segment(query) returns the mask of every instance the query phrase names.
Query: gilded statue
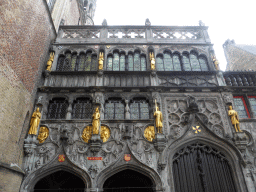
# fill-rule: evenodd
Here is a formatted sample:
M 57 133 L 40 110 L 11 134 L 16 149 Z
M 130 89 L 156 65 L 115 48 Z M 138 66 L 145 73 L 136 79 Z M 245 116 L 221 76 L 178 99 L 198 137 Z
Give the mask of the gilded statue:
M 158 133 L 162 133 L 162 126 L 163 128 L 162 121 L 163 121 L 162 112 L 160 111 L 158 106 L 157 105 L 156 103 L 156 110 L 154 114 L 156 128 L 157 128 Z
M 38 140 L 40 144 L 42 143 L 48 138 L 49 134 L 49 129 L 47 127 L 43 126 L 41 127 L 40 127 L 38 136 L 37 140 Z
M 155 70 L 155 65 L 156 61 L 155 63 L 154 53 L 152 52 L 150 52 L 150 60 L 151 66 L 151 70 Z
M 100 136 L 103 142 L 105 142 L 109 139 L 110 135 L 110 129 L 109 128 L 105 126 L 101 126 Z
M 229 117 L 230 115 L 231 122 L 234 127 L 236 132 L 242 132 L 240 128 L 238 115 L 237 110 L 236 112 L 233 108 L 232 110 L 232 106 L 229 106 L 228 115 Z
M 100 52 L 99 57 L 99 64 L 98 68 L 99 70 L 103 70 L 103 65 L 104 57 L 104 53 L 102 52 Z
M 32 117 L 30 123 L 30 128 L 28 134 L 35 135 L 37 134 L 37 129 L 39 125 L 41 117 L 41 114 L 38 107 L 34 113 L 33 111 Z
M 213 56 L 212 59 L 216 69 L 217 70 L 219 71 L 220 70 L 219 65 L 219 63 L 215 56 Z
M 99 108 L 98 106 L 95 110 L 95 111 L 92 117 L 93 119 L 92 123 L 93 129 L 93 134 L 99 134 L 100 120 L 100 115 Z
M 48 61 L 47 62 L 47 66 L 46 70 L 51 71 L 53 60 L 54 62 L 54 52 L 51 52 L 50 55 L 50 57 Z
M 153 140 L 154 138 L 155 140 L 155 130 L 154 126 L 149 126 L 145 129 L 144 134 L 144 135 L 147 140 L 152 142 Z
M 82 138 L 87 144 L 91 138 L 92 134 L 92 126 L 87 126 L 83 131 L 82 136 Z

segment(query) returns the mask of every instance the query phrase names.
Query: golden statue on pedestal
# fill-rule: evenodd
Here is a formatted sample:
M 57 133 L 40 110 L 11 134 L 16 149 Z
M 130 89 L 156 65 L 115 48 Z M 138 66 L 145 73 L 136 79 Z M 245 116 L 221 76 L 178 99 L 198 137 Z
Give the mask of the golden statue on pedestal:
M 162 133 L 162 126 L 163 128 L 162 121 L 163 121 L 162 112 L 160 111 L 158 106 L 157 105 L 156 101 L 155 100 L 156 110 L 154 114 L 155 121 L 155 125 L 157 129 L 158 134 L 159 133 Z
M 37 134 L 37 130 L 40 122 L 41 117 L 41 113 L 39 111 L 39 106 L 34 113 L 33 111 L 32 117 L 30 123 L 30 128 L 28 134 L 32 135 L 36 135 Z
M 83 131 L 82 136 L 82 138 L 87 144 L 91 138 L 92 134 L 92 126 L 87 126 Z
M 99 107 L 97 107 L 92 117 L 93 119 L 92 123 L 93 129 L 93 134 L 99 134 L 100 120 L 100 116 Z
M 49 134 L 49 129 L 47 127 L 43 126 L 41 127 L 40 127 L 38 136 L 37 140 L 38 140 L 40 144 L 42 143 L 48 138 Z
M 231 122 L 234 127 L 236 132 L 242 132 L 240 129 L 238 114 L 233 108 L 232 110 L 232 106 L 229 106 L 228 116 L 230 116 Z
M 149 141 L 152 142 L 153 140 L 154 138 L 155 140 L 155 130 L 154 126 L 149 126 L 145 129 L 144 133 L 144 137 Z
M 99 70 L 103 70 L 103 65 L 104 57 L 104 53 L 102 52 L 100 52 L 99 57 L 99 64 L 98 68 Z
M 100 135 L 103 142 L 105 142 L 109 139 L 110 135 L 110 129 L 106 126 L 101 126 L 101 128 Z
M 47 66 L 46 70 L 51 71 L 53 60 L 54 62 L 54 52 L 51 52 L 50 55 L 50 57 L 48 61 L 47 62 Z
M 220 70 L 219 65 L 219 63 L 217 59 L 216 60 L 216 56 L 213 56 L 212 59 L 216 69 L 217 70 L 219 71 Z
M 155 64 L 156 62 L 154 57 L 154 53 L 152 52 L 150 52 L 150 60 L 151 66 L 151 70 L 155 70 Z

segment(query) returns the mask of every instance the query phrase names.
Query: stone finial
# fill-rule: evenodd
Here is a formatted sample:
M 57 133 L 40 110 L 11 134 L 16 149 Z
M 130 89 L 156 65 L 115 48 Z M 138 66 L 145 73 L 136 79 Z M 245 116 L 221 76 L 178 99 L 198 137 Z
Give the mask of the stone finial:
M 105 18 L 102 23 L 102 26 L 107 26 L 107 20 Z
M 151 23 L 149 19 L 147 18 L 145 22 L 145 26 L 151 26 Z
M 205 26 L 205 23 L 202 22 L 202 20 L 199 20 L 199 26 Z

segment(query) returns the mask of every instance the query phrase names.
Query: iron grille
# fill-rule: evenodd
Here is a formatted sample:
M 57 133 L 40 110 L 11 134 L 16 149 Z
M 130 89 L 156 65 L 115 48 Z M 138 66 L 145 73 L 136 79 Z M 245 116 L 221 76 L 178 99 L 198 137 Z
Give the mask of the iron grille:
M 131 103 L 130 105 L 131 119 L 149 119 L 149 111 L 148 102 L 144 99 L 134 99 Z
M 48 111 L 48 119 L 65 119 L 67 111 L 68 106 L 68 102 L 64 99 L 60 98 L 58 99 L 52 99 L 54 100 L 50 101 Z

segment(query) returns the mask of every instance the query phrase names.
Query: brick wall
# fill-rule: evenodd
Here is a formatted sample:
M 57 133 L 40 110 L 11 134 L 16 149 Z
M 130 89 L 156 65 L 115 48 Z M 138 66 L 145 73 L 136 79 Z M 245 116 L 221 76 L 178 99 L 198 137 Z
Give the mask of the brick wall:
M 237 70 L 248 70 L 250 69 L 256 71 L 256 55 L 254 55 L 232 44 L 228 44 L 228 45 L 224 47 L 224 49 L 226 57 L 228 63 L 226 69 L 227 70 L 232 70 L 230 71 Z
M 32 113 L 37 87 L 40 83 L 42 71 L 46 65 L 50 43 L 55 37 L 54 27 L 51 25 L 51 21 L 46 8 L 46 3 L 42 0 L 9 0 L 7 1 L 0 1 L 0 142 L 0 162 L 9 164 L 15 163 L 21 166 L 23 153 L 23 142 L 25 134 L 28 130 L 28 124 Z M 0 192 L 8 191 L 13 192 L 18 191 L 22 179 L 21 175 L 7 169 L 3 172 L 1 167 L 0 176 Z M 25 118 L 28 113 L 30 118 Z M 23 135 L 21 133 L 23 127 Z

